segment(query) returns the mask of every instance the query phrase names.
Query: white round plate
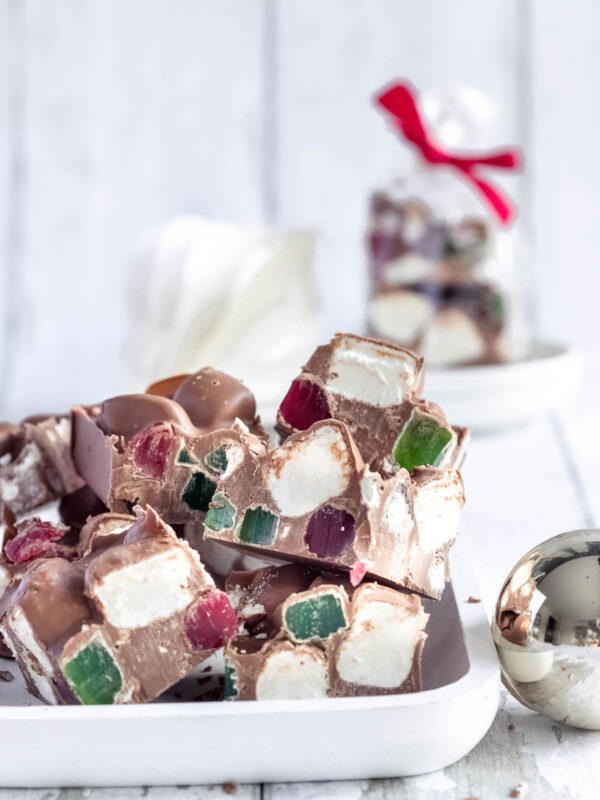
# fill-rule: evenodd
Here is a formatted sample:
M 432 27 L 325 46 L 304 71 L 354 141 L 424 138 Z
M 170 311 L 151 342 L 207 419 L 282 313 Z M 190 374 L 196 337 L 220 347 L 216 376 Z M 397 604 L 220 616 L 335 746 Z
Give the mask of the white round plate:
M 440 405 L 448 419 L 454 425 L 466 426 L 474 429 L 490 429 L 522 424 L 541 413 L 550 411 L 568 401 L 580 382 L 582 371 L 582 358 L 580 353 L 572 347 L 535 340 L 532 345 L 529 357 L 523 361 L 507 364 L 464 367 L 448 369 L 426 370 L 424 396 Z

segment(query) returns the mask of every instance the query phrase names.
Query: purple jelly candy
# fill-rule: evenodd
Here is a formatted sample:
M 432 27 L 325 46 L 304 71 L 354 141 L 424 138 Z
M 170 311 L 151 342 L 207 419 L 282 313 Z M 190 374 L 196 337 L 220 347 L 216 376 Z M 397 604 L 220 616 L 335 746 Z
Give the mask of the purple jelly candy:
M 355 520 L 348 512 L 325 505 L 315 512 L 310 519 L 307 528 L 304 539 L 309 550 L 317 556 L 323 558 L 339 556 L 353 542 L 355 530 Z
M 67 530 L 66 526 L 58 525 L 43 521 L 38 518 L 33 518 L 17 525 L 17 534 L 4 545 L 4 553 L 7 559 L 14 563 L 23 563 L 41 556 L 49 556 L 58 554 L 56 542 L 64 536 Z
M 319 385 L 310 381 L 298 379 L 293 381 L 279 408 L 279 414 L 288 425 L 297 430 L 306 430 L 314 423 L 331 417 L 325 393 Z
M 185 632 L 188 639 L 194 648 L 202 650 L 212 650 L 224 646 L 229 639 L 237 632 L 238 625 L 237 616 L 230 604 L 227 594 L 217 589 L 200 596 L 187 610 L 185 620 Z
M 154 478 L 162 478 L 165 472 L 169 451 L 175 439 L 175 435 L 170 427 L 164 424 L 157 424 L 143 429 L 132 438 L 128 446 L 129 456 L 137 468 Z

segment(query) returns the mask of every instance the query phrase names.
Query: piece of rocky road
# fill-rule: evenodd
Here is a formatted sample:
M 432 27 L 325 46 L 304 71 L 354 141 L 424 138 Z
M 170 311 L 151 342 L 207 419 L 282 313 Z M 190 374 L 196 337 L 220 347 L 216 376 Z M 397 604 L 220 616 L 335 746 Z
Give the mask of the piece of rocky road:
M 79 489 L 84 483 L 76 471 L 71 458 L 71 427 L 69 417 L 62 415 L 40 415 L 28 418 L 18 425 L 5 422 L 0 423 L 0 505 L 7 505 L 17 516 Z
M 60 521 L 56 521 L 56 511 L 51 509 L 52 503 L 38 512 L 44 516 L 53 516 L 52 520 L 40 517 L 21 516 L 18 520 L 8 505 L 3 508 L 0 532 L 0 599 L 11 586 L 18 582 L 31 564 L 39 559 L 60 558 L 72 561 L 81 556 L 80 541 L 80 533 L 88 518 L 106 511 L 103 505 L 88 488 L 84 486 L 61 499 L 58 507 Z M 113 516 L 130 522 L 130 516 L 103 514 L 102 519 Z M 0 644 L 0 654 L 4 654 Z
M 0 541 L 2 545 L 0 551 L 0 600 L 5 593 L 19 582 L 30 564 L 39 559 L 60 558 L 71 560 L 77 557 L 77 536 L 64 524 L 43 520 L 38 517 L 25 518 L 18 522 L 9 507 L 4 506 L 2 516 L 2 528 L 0 532 Z M 12 654 L 0 633 L 0 656 L 10 658 Z
M 242 631 L 229 642 L 225 650 L 225 691 L 227 700 L 257 700 L 332 697 L 418 692 L 421 687 L 421 656 L 426 637 L 425 630 L 428 619 L 418 595 L 381 586 L 375 583 L 364 583 L 356 588 L 339 576 L 327 573 L 320 576 L 309 568 L 298 565 L 280 567 L 269 567 L 252 572 L 232 572 L 227 582 L 226 589 L 242 623 Z
M 205 520 L 204 538 L 250 549 L 261 555 L 313 564 L 323 569 L 336 568 L 440 598 L 447 578 L 447 553 L 456 536 L 464 496 L 462 480 L 458 471 L 416 466 L 411 474 L 403 468 L 386 480 L 366 467 L 345 423 L 334 420 L 324 420 L 301 432 L 293 434 L 280 447 L 260 452 L 246 445 L 242 450 L 242 456 L 219 480 Z
M 276 428 L 284 441 L 291 434 L 308 428 L 317 421 L 333 418 L 346 423 L 366 464 L 384 477 L 389 477 L 403 467 L 410 471 L 418 466 L 434 466 L 444 469 L 459 468 L 463 460 L 469 431 L 449 424 L 439 406 L 420 397 L 423 384 L 423 359 L 411 351 L 385 341 L 348 334 L 337 334 L 329 344 L 318 347 L 291 385 L 279 408 Z
M 258 419 L 253 395 L 243 384 L 226 374 L 206 368 L 193 375 L 168 379 L 152 386 L 148 393 L 114 397 L 97 406 L 89 408 L 78 407 L 72 410 L 73 438 L 73 457 L 78 470 L 93 491 L 112 512 L 130 512 L 134 505 L 152 505 L 167 523 L 176 524 L 202 520 L 214 493 L 218 479 L 234 465 L 244 443 L 259 450 L 264 448 L 261 437 L 266 437 Z
M 237 618 L 225 593 L 218 590 L 195 552 L 166 525 L 151 507 L 136 510 L 135 516 L 106 514 L 90 519 L 81 531 L 80 557 L 72 562 L 62 558 L 40 559 L 30 564 L 18 583 L 8 589 L 0 601 L 0 630 L 23 672 L 30 693 L 49 704 L 113 704 L 151 701 L 190 672 L 237 632 Z

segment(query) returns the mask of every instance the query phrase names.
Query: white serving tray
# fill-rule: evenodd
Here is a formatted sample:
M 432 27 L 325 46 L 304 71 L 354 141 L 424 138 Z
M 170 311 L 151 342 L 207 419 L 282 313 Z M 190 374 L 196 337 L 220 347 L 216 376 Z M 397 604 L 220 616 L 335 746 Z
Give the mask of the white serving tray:
M 434 601 L 427 601 L 437 618 L 424 655 L 424 683 L 437 687 L 419 693 L 376 697 L 256 702 L 160 702 L 139 706 L 43 707 L 26 694 L 20 675 L 9 683 L 0 682 L 0 786 L 39 787 L 153 785 L 353 779 L 413 775 L 443 768 L 467 754 L 480 740 L 493 722 L 499 699 L 499 672 L 488 621 L 481 603 L 467 603 L 469 596 L 479 597 L 477 583 L 460 537 L 452 553 L 452 588 L 433 610 Z M 198 691 L 197 677 L 176 686 L 177 695 L 189 695 L 191 680 Z M 438 686 L 445 674 L 464 674 L 453 682 Z M 0 658 L 0 668 L 17 673 L 14 663 Z
M 564 404 L 574 395 L 580 382 L 582 373 L 582 356 L 576 349 L 562 345 L 539 341 L 533 341 L 528 358 L 515 363 L 442 369 L 426 369 L 424 395 L 441 406 L 448 419 L 454 424 L 482 430 L 508 427 L 524 423 Z

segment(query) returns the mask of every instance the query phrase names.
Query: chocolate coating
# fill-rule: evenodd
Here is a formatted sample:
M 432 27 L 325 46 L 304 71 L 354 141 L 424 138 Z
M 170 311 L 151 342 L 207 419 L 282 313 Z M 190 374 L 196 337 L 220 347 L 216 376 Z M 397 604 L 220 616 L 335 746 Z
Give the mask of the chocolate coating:
M 96 418 L 96 423 L 104 433 L 123 436 L 126 441 L 130 440 L 137 432 L 150 425 L 162 422 L 173 422 L 184 428 L 190 428 L 190 420 L 181 405 L 167 398 L 156 395 L 140 394 L 132 394 L 113 397 L 103 402 L 100 413 Z
M 178 387 L 172 398 L 184 408 L 195 426 L 201 428 L 229 427 L 237 417 L 249 426 L 256 420 L 256 403 L 252 392 L 243 384 L 228 374 L 206 367 L 185 379 Z
M 25 434 L 24 427 L 7 422 L 0 422 L 0 457 L 10 453 L 11 459 L 15 459 L 22 449 L 25 442 Z
M 153 383 L 146 389 L 146 394 L 157 395 L 171 399 L 172 399 L 176 391 L 183 381 L 190 377 L 190 373 L 186 373 L 160 380 Z
M 62 521 L 74 531 L 79 532 L 89 517 L 99 515 L 107 511 L 106 507 L 90 488 L 86 485 L 62 498 L 59 505 L 59 511 Z

